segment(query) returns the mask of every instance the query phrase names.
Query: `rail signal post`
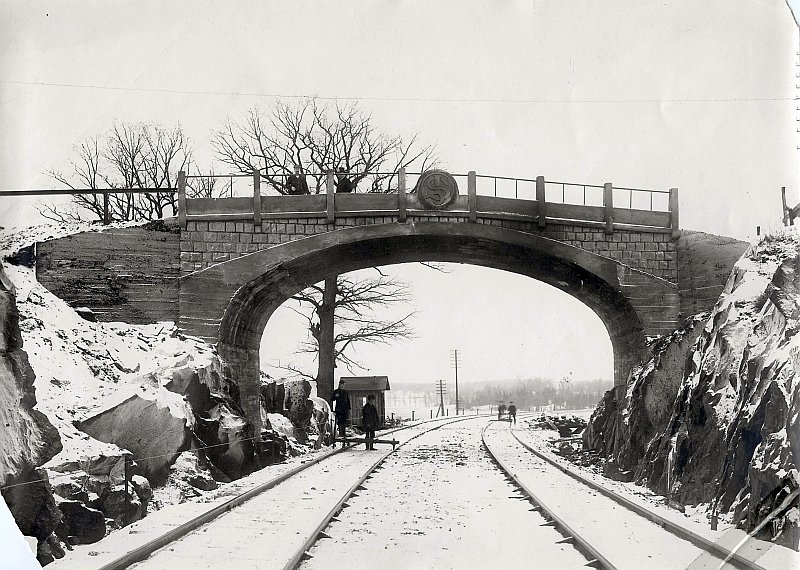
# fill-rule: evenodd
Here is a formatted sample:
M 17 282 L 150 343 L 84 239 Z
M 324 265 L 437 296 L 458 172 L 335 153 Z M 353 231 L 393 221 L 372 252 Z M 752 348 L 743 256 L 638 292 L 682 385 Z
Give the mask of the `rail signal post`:
M 455 371 L 455 388 L 456 410 L 456 415 L 459 415 L 460 403 L 459 399 L 458 386 L 458 370 L 460 353 L 460 349 L 453 349 L 451 356 L 451 365 Z

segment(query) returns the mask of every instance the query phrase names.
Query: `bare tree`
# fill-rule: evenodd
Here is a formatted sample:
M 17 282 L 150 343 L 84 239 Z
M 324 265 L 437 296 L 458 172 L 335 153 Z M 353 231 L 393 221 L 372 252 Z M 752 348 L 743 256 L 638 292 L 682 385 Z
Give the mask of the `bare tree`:
M 302 173 L 312 179 L 312 192 L 323 192 L 325 175 L 340 169 L 347 172 L 355 191 L 372 192 L 392 192 L 397 190 L 397 174 L 401 167 L 414 167 L 424 170 L 433 166 L 435 159 L 434 147 L 420 144 L 416 135 L 405 141 L 401 136 L 390 136 L 380 132 L 369 115 L 362 112 L 356 104 L 325 106 L 312 98 L 290 105 L 279 101 L 268 115 L 257 109 L 251 109 L 241 122 L 228 121 L 212 138 L 212 145 L 218 158 L 224 163 L 243 173 L 260 172 L 268 185 L 281 193 L 286 193 L 285 179 L 298 167 Z
M 179 125 L 170 129 L 159 125 L 140 123 L 118 123 L 105 134 L 88 138 L 75 145 L 75 155 L 67 172 L 51 170 L 47 173 L 57 182 L 70 189 L 116 190 L 153 188 L 166 190 L 148 193 L 86 194 L 73 195 L 69 207 L 51 204 L 40 205 L 39 212 L 46 218 L 57 221 L 82 221 L 88 218 L 103 220 L 107 210 L 110 221 L 154 220 L 176 212 L 177 194 L 167 190 L 176 188 L 178 170 L 188 170 L 191 163 L 192 148 Z
M 425 170 L 435 165 L 434 147 L 420 144 L 417 135 L 408 140 L 380 132 L 369 115 L 361 111 L 357 103 L 323 105 L 311 97 L 290 105 L 279 101 L 268 114 L 252 108 L 241 122 L 228 121 L 212 138 L 212 144 L 218 159 L 242 173 L 260 172 L 268 186 L 283 194 L 287 193 L 286 178 L 299 168 L 301 173 L 311 179 L 310 188 L 315 194 L 324 191 L 324 179 L 328 173 L 344 170 L 351 181 L 355 192 L 396 192 L 399 169 L 404 167 Z M 344 352 L 355 342 L 386 342 L 407 337 L 410 333 L 405 319 L 395 322 L 383 322 L 365 318 L 356 322 L 350 308 L 378 307 L 392 295 L 372 296 L 372 283 L 357 284 L 342 278 L 333 277 L 306 290 L 294 298 L 313 308 L 312 314 L 301 313 L 317 328 L 311 328 L 313 343 L 304 345 L 303 350 L 317 352 L 318 366 L 316 377 L 318 394 L 328 400 L 333 389 L 333 373 L 337 360 L 352 368 L 358 365 Z M 354 331 L 335 333 L 337 326 L 345 327 L 356 323 L 360 326 Z M 383 288 L 399 294 L 399 283 L 383 284 Z M 364 305 L 358 299 L 359 294 L 364 295 Z
M 280 367 L 317 382 L 318 395 L 328 399 L 332 390 L 332 382 L 326 387 L 326 379 L 333 379 L 333 368 L 338 364 L 343 364 L 351 373 L 362 366 L 354 357 L 351 349 L 359 343 L 384 344 L 413 337 L 413 331 L 408 323 L 415 313 L 409 313 L 399 319 L 383 320 L 376 318 L 375 311 L 410 302 L 411 296 L 408 285 L 398 280 L 380 274 L 375 278 L 364 278 L 357 280 L 342 275 L 314 285 L 293 296 L 293 300 L 298 301 L 300 308 L 291 308 L 308 322 L 309 340 L 300 345 L 299 352 L 317 354 L 318 370 L 315 376 L 291 364 Z

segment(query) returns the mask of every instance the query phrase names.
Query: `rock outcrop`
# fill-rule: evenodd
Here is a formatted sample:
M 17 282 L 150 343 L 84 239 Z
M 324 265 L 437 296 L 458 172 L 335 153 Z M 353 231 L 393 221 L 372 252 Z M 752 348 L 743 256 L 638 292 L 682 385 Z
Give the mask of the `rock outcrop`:
M 585 438 L 587 446 L 602 448 L 612 468 L 632 471 L 634 478 L 667 495 L 680 504 L 708 504 L 715 513 L 729 513 L 736 524 L 748 531 L 755 530 L 770 511 L 773 520 L 759 531 L 758 537 L 775 541 L 797 549 L 799 512 L 797 499 L 772 512 L 786 489 L 798 488 L 800 459 L 800 334 L 800 236 L 788 233 L 766 238 L 746 252 L 735 267 L 724 290 L 682 366 L 678 357 L 685 350 L 681 344 L 695 335 L 696 324 L 684 328 L 680 339 L 674 337 L 661 341 L 669 347 L 656 354 L 656 358 L 632 375 L 627 385 L 609 392 L 594 414 Z M 672 350 L 677 359 L 665 367 L 674 371 L 663 376 L 663 394 L 647 403 L 656 370 L 666 364 L 658 359 Z M 680 382 L 673 372 L 682 371 Z
M 23 534 L 36 537 L 40 546 L 40 563 L 46 563 L 52 559 L 47 543 L 61 518 L 53 497 L 46 472 L 37 468 L 61 451 L 61 441 L 58 432 L 45 415 L 35 409 L 37 403 L 34 387 L 35 376 L 23 347 L 14 292 L 4 273 L 0 268 L 0 451 L 0 483 L 4 500 Z

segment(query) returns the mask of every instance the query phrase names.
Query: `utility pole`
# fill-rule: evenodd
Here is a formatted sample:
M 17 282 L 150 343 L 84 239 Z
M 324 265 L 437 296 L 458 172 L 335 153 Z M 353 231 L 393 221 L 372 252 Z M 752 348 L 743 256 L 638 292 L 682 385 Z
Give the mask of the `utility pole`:
M 438 380 L 436 389 L 437 393 L 440 397 L 440 405 L 437 410 L 436 417 L 439 417 L 440 412 L 444 417 L 445 411 L 443 399 L 446 392 L 446 387 L 443 380 Z
M 458 370 L 460 351 L 459 349 L 453 349 L 451 356 L 451 365 L 455 371 L 455 388 L 456 410 L 456 415 L 460 414 L 459 413 L 460 406 L 458 388 Z

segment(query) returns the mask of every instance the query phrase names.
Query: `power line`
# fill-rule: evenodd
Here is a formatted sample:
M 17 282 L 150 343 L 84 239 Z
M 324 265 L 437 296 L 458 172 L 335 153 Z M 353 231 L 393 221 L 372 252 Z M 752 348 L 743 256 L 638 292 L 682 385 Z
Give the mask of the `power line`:
M 798 97 L 720 98 L 680 98 L 658 99 L 519 99 L 497 98 L 436 98 L 414 97 L 339 96 L 303 95 L 274 93 L 206 90 L 182 90 L 159 88 L 127 87 L 89 84 L 13 81 L 0 81 L 0 84 L 67 88 L 166 94 L 225 96 L 297 99 L 311 98 L 330 101 L 353 100 L 395 102 L 469 103 L 537 104 L 639 104 L 684 103 L 727 103 L 750 102 L 775 102 L 796 101 Z

